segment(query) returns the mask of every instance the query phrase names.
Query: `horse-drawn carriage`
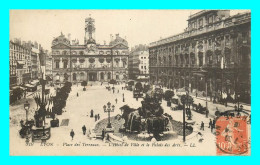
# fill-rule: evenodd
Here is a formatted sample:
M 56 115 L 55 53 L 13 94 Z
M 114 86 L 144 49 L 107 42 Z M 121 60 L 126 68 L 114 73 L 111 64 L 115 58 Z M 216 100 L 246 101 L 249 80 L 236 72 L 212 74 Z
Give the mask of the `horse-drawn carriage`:
M 202 114 L 206 114 L 207 109 L 205 108 L 207 107 L 203 107 L 199 102 L 198 106 L 197 104 L 192 104 L 192 109 L 197 112 Z
M 141 83 L 139 82 L 138 81 L 135 85 L 133 92 L 133 97 L 136 98 L 142 98 L 143 96 L 143 88 Z

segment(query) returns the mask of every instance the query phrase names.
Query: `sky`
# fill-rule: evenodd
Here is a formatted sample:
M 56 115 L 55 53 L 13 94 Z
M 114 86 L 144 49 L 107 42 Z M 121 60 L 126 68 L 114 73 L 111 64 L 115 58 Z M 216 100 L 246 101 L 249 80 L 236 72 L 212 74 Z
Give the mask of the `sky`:
M 10 39 L 19 38 L 23 41 L 36 41 L 43 46 L 44 49 L 51 50 L 51 43 L 54 38 L 59 36 L 61 32 L 65 35 L 71 34 L 71 39 L 78 39 L 80 44 L 84 44 L 85 29 L 84 31 L 85 23 L 85 18 L 90 16 L 95 19 L 96 34 L 95 35 L 97 43 L 102 44 L 110 42 L 110 33 L 114 36 L 118 33 L 122 38 L 126 38 L 130 48 L 139 44 L 144 44 L 148 45 L 150 43 L 169 36 L 183 32 L 187 25 L 187 20 L 190 15 L 201 10 L 10 10 Z M 246 10 L 231 10 L 231 15 L 243 12 Z

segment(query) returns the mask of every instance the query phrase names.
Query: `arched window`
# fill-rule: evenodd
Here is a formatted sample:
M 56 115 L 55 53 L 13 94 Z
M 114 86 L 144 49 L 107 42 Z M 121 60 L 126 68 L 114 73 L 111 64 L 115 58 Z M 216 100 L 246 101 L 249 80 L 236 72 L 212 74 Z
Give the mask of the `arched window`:
M 199 67 L 203 66 L 203 53 L 201 52 L 199 52 Z
M 66 80 L 67 81 L 69 76 L 68 75 L 67 73 L 64 73 L 64 80 Z
M 73 81 L 76 81 L 76 73 L 73 73 Z
M 111 79 L 111 72 L 108 72 L 108 79 Z
M 190 54 L 191 64 L 194 65 L 195 63 L 195 54 L 193 53 Z
M 104 78 L 104 74 L 105 73 L 101 72 L 100 77 L 101 80 L 105 79 Z
M 162 63 L 161 57 L 159 57 L 159 65 L 163 64 Z
M 190 64 L 189 63 L 189 55 L 187 54 L 185 54 L 185 57 L 186 65 Z
M 80 80 L 83 81 L 84 79 L 84 73 L 82 71 L 80 74 Z
M 213 63 L 213 59 L 212 55 L 213 57 L 213 52 L 210 50 L 208 50 L 207 53 L 207 60 L 208 64 L 212 64 Z
M 66 70 L 68 63 L 68 62 L 69 61 L 65 60 L 63 62 L 63 68 L 65 68 Z

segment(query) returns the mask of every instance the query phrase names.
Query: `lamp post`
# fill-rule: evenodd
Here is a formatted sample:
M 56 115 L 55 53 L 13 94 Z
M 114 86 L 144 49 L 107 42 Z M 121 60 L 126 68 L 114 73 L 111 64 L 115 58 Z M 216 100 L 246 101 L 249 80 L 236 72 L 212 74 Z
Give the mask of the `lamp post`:
M 25 104 L 24 103 L 24 108 L 26 112 L 26 124 L 28 121 L 28 113 L 30 106 L 30 105 L 27 100 Z
M 185 133 L 186 127 L 185 114 L 186 110 L 185 106 L 187 105 L 188 101 L 188 93 L 185 94 L 187 95 L 182 95 L 181 97 L 181 101 L 183 105 L 183 142 L 187 141 L 186 140 L 186 136 Z
M 24 108 L 26 112 L 26 120 L 25 124 L 26 132 L 26 141 L 25 141 L 28 145 L 29 141 L 29 135 L 28 137 L 29 133 L 28 116 L 28 112 L 30 107 L 30 105 L 27 100 L 25 104 L 24 103 Z
M 110 102 L 108 102 L 106 107 L 106 105 L 103 106 L 104 112 L 107 112 L 108 114 L 108 121 L 107 128 L 112 128 L 110 120 L 110 112 L 114 112 L 114 110 L 115 106 L 113 104 L 112 107 Z

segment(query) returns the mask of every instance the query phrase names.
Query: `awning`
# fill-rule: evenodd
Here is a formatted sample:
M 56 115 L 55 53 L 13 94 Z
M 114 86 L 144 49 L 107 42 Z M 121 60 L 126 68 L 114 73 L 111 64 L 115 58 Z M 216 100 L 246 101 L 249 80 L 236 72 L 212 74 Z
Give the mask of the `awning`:
M 10 88 L 12 89 L 12 90 L 20 88 L 20 86 L 15 86 Z
M 27 89 L 23 87 L 19 87 L 21 88 L 20 89 L 25 90 Z
M 36 86 L 29 84 L 25 84 L 25 88 L 26 87 L 32 88 Z
M 205 75 L 201 73 L 193 73 L 193 75 L 200 76 L 200 77 L 204 77 Z
M 149 79 L 149 77 L 143 76 L 138 76 L 137 79 Z
M 25 61 L 18 61 L 16 62 L 20 65 L 25 65 Z

